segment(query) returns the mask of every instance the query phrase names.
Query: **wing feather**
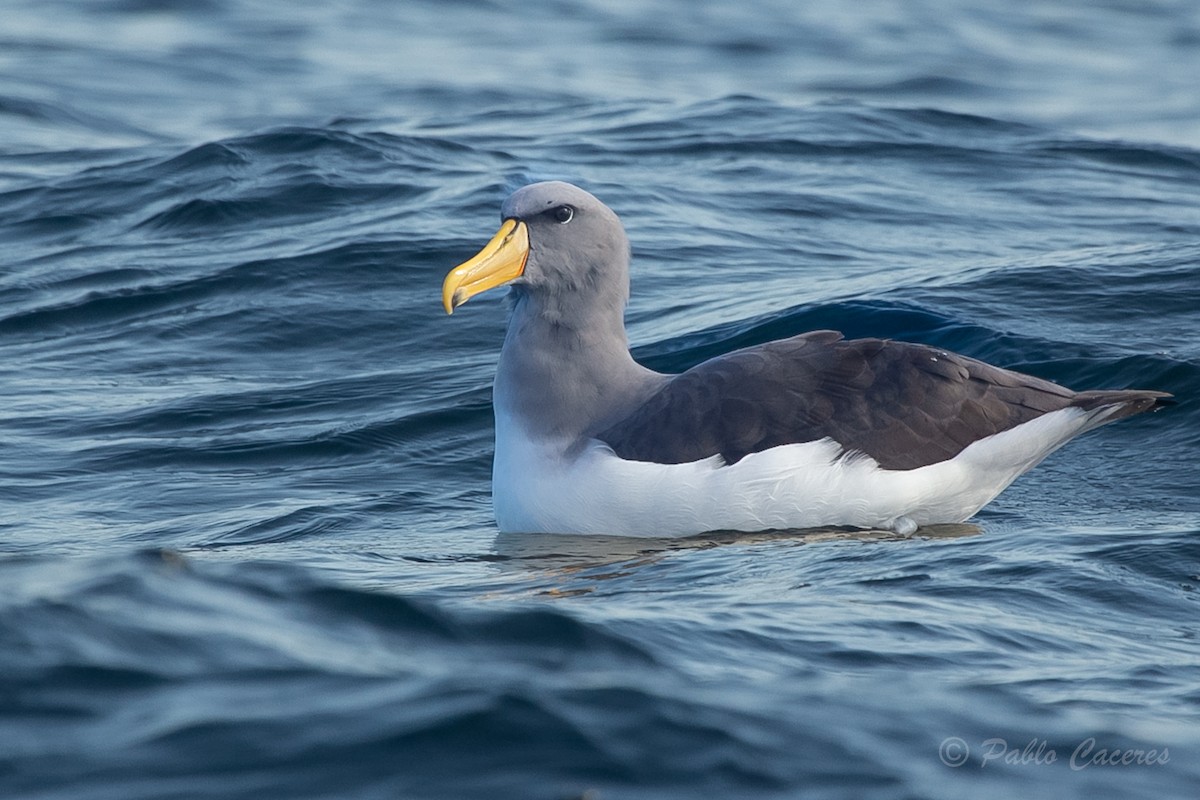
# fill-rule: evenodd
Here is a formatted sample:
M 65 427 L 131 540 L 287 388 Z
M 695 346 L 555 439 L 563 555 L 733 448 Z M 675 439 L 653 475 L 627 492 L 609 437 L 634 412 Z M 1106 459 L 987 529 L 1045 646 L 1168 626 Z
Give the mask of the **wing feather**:
M 1123 416 L 1154 407 L 1167 396 L 1156 392 L 1121 391 L 1077 393 L 1053 383 L 928 346 L 881 339 L 846 340 L 835 331 L 816 331 L 718 356 L 676 376 L 631 415 L 598 435 L 623 459 L 681 464 L 720 454 L 729 465 L 754 452 L 781 445 L 831 438 L 847 451 L 866 453 L 886 469 L 912 469 L 952 458 L 975 441 L 1013 427 L 1048 412 L 1075 404 L 1088 410 L 1103 405 L 1123 405 Z

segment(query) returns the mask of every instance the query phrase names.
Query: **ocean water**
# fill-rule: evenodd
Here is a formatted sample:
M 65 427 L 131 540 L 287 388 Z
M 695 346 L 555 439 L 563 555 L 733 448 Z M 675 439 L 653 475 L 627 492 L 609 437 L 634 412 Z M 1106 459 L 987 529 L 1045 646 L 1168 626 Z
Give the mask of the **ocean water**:
M 1194 797 L 1200 774 L 1200 95 L 1200 7 L 1191 2 L 701 2 L 253 2 L 249 0 L 9 0 L 0 27 L 0 798 L 197 798 Z M 491 380 L 505 321 L 502 291 L 479 298 L 448 319 L 439 306 L 442 275 L 493 235 L 502 198 L 523 183 L 555 177 L 583 184 L 622 215 L 635 248 L 629 334 L 638 359 L 673 372 L 730 349 L 821 327 L 930 343 L 1082 388 L 1137 387 L 1175 392 L 1178 406 L 1098 430 L 1058 452 L 967 524 L 922 530 L 912 538 L 841 532 L 714 535 L 681 541 L 497 535 L 490 512 Z

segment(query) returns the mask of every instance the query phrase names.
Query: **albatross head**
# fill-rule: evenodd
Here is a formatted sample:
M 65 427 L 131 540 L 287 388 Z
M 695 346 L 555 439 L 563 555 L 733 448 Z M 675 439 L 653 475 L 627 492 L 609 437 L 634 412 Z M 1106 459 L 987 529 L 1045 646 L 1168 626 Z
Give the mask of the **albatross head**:
M 535 300 L 545 313 L 567 316 L 581 308 L 623 310 L 629 294 L 628 273 L 629 243 L 618 216 L 588 192 L 568 183 L 554 181 L 527 185 L 510 196 L 501 208 L 503 223 L 499 231 L 478 254 L 449 272 L 443 284 L 443 303 L 448 314 L 474 295 L 508 283 Z

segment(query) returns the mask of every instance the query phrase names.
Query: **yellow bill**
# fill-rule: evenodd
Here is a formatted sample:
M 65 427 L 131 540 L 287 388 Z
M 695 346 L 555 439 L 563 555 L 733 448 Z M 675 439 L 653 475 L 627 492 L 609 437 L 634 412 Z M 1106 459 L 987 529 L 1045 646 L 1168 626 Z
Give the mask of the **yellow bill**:
M 453 310 L 475 295 L 514 280 L 523 274 L 529 252 L 528 232 L 525 223 L 512 219 L 504 221 L 499 231 L 476 256 L 451 270 L 444 280 L 443 289 L 443 303 L 447 314 L 452 314 Z

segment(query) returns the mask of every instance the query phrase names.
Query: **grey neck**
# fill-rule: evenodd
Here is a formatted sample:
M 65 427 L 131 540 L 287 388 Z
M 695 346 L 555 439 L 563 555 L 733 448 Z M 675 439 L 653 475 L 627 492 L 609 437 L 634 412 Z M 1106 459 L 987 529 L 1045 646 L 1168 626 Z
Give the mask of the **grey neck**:
M 662 386 L 667 378 L 636 363 L 630 354 L 623 319 L 623 309 L 592 305 L 572 308 L 568 315 L 536 294 L 514 286 L 514 302 L 494 385 L 494 402 L 498 418 L 502 415 L 519 422 L 528 436 L 572 442 L 599 433 L 627 415 Z

